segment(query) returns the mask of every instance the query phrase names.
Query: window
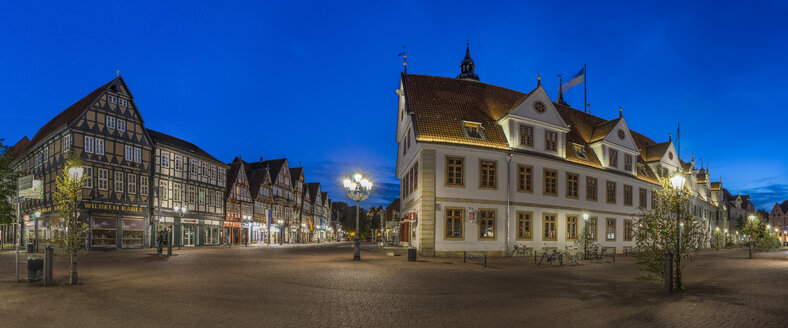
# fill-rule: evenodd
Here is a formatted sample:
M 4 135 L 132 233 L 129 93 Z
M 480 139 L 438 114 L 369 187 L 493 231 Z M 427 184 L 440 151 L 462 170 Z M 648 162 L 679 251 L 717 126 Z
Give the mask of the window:
M 161 152 L 161 163 L 162 167 L 169 167 L 169 154 L 165 152 Z
M 445 229 L 446 233 L 446 238 L 462 238 L 463 236 L 462 229 L 463 231 L 463 210 L 454 208 L 446 208 L 446 225 Z
M 523 212 L 517 211 L 518 225 L 518 230 L 517 239 L 526 240 L 532 240 L 532 212 Z
M 545 136 L 545 138 L 546 150 L 551 151 L 557 151 L 558 136 L 557 132 L 551 131 L 546 131 Z
M 182 170 L 182 165 L 181 156 L 179 155 L 175 155 L 175 169 L 179 171 Z
M 520 144 L 524 146 L 534 147 L 533 146 L 533 127 L 524 125 L 520 125 Z
M 168 182 L 166 181 L 160 181 L 159 195 L 160 199 L 164 201 L 168 200 Z
M 98 168 L 98 189 L 101 190 L 108 190 L 108 173 L 107 169 Z
M 98 155 L 104 155 L 104 139 L 96 138 L 95 141 L 95 153 Z
M 656 199 L 655 193 L 652 190 L 651 197 L 651 204 L 650 208 L 653 209 L 655 205 Z
M 125 160 L 130 161 L 134 160 L 133 159 L 133 147 L 129 145 L 125 145 Z
M 134 150 L 134 162 L 141 163 L 141 149 L 135 147 Z
M 126 99 L 120 98 L 118 100 L 121 106 L 126 107 L 127 107 L 128 103 L 128 101 Z
M 544 169 L 544 195 L 550 195 L 557 196 L 557 171 L 549 169 Z
M 175 183 L 174 185 L 173 183 L 173 200 L 176 201 L 181 201 L 182 186 L 183 185 L 179 183 Z
M 199 204 L 204 205 L 206 204 L 205 188 L 199 188 L 198 198 L 199 202 Z
M 195 187 L 193 186 L 189 186 L 188 189 L 189 190 L 188 201 L 190 203 L 195 203 Z
M 117 104 L 117 102 L 118 98 L 114 96 L 109 96 L 109 102 L 113 104 Z
M 597 201 L 598 197 L 597 179 L 592 177 L 587 177 L 586 186 L 586 200 L 590 200 Z
M 117 122 L 117 129 L 120 131 L 126 131 L 126 121 L 122 119 L 118 119 Z
M 579 174 L 567 173 L 567 184 L 566 197 L 569 198 L 578 198 L 579 192 L 578 193 L 579 178 Z
M 85 166 L 84 169 L 84 175 L 83 173 L 84 179 L 84 183 L 83 188 L 90 189 L 94 188 L 93 187 L 93 171 L 92 167 L 89 167 Z
M 210 192 L 205 192 L 205 201 L 206 205 L 211 206 L 213 205 L 213 201 L 212 196 L 214 195 Z
M 497 162 L 493 161 L 480 160 L 480 188 L 496 188 L 496 166 Z
M 149 190 L 148 183 L 148 177 L 146 176 L 140 176 L 140 195 L 148 195 L 148 188 Z
M 592 241 L 596 241 L 597 239 L 597 230 L 598 232 L 597 218 L 595 217 L 590 217 L 587 224 L 588 224 L 588 239 Z
M 85 142 L 84 149 L 86 153 L 94 153 L 94 137 L 89 136 L 85 136 L 84 139 Z
M 532 167 L 523 165 L 518 165 L 518 191 L 525 192 L 532 192 L 533 178 L 533 171 Z
M 639 173 L 644 176 L 648 176 L 645 166 L 646 165 L 639 164 L 637 165 Z
M 643 188 L 640 188 L 639 191 L 639 207 L 644 208 L 648 207 L 647 206 L 647 189 Z
M 412 170 L 413 180 L 413 184 L 412 188 L 414 191 L 418 189 L 418 162 L 416 162 L 413 167 Z
M 577 240 L 577 227 L 578 221 L 577 223 L 578 217 L 575 215 L 567 215 L 566 220 L 567 218 L 566 233 L 566 240 Z
M 481 127 L 481 123 L 469 122 L 464 122 L 464 130 L 467 137 L 479 139 L 483 139 L 484 137 Z
M 607 181 L 607 190 L 606 188 L 607 194 L 606 192 L 607 198 L 607 202 L 613 204 L 617 203 L 616 202 L 616 184 L 615 182 Z
M 610 218 L 607 219 L 606 232 L 606 240 L 609 241 L 615 241 L 616 239 L 616 219 Z
M 633 237 L 633 221 L 630 219 L 625 219 L 624 222 L 624 235 L 623 237 L 624 241 L 632 241 Z
M 116 126 L 115 125 L 116 121 L 115 117 L 107 116 L 106 117 L 106 124 L 108 128 L 112 128 L 113 130 Z
M 128 186 L 128 190 L 127 190 L 129 194 L 135 194 L 136 192 L 136 188 L 137 178 L 136 174 L 128 173 L 127 180 Z
M 624 169 L 629 172 L 633 171 L 632 170 L 632 156 L 627 154 L 625 154 L 624 157 Z
M 479 233 L 480 231 L 479 239 L 490 239 L 495 238 L 495 210 L 479 210 Z
M 544 226 L 543 231 L 543 240 L 557 240 L 556 227 L 556 214 L 546 213 L 543 216 L 543 222 Z
M 446 184 L 449 186 L 464 186 L 464 172 L 463 165 L 464 158 L 447 157 L 446 178 Z
M 624 185 L 624 205 L 628 206 L 632 206 L 633 204 L 633 191 L 632 186 L 626 185 Z
M 197 170 L 196 160 L 192 159 L 190 162 L 191 173 L 194 174 L 198 173 L 197 172 L 196 170 Z
M 609 166 L 612 167 L 617 168 L 617 150 L 613 149 L 609 149 L 609 159 L 608 157 L 609 162 Z
M 70 150 L 72 142 L 72 138 L 70 134 L 66 134 L 63 138 L 62 144 L 63 152 L 64 153 L 68 152 Z

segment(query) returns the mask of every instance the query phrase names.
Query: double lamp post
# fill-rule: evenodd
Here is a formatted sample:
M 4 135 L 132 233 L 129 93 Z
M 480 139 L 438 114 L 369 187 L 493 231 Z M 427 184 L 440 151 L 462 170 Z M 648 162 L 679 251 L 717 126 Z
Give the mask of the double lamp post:
M 360 261 L 360 251 L 359 218 L 359 202 L 367 199 L 371 191 L 373 183 L 359 173 L 355 173 L 351 178 L 345 178 L 343 181 L 344 189 L 348 197 L 352 200 L 356 202 L 356 234 L 354 240 L 354 254 L 353 261 Z

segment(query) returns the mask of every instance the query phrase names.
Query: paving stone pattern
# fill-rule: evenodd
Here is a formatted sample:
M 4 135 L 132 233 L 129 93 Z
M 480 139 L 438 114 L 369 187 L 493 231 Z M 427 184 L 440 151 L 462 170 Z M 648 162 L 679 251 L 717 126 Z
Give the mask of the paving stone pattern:
M 64 286 L 68 278 L 67 257 L 58 255 L 55 276 L 59 286 L 43 288 L 37 283 L 14 283 L 13 252 L 0 252 L 0 327 L 449 327 L 509 326 L 552 327 L 786 327 L 788 320 L 788 250 L 758 254 L 755 260 L 746 260 L 746 250 L 706 251 L 686 272 L 685 291 L 678 295 L 667 295 L 659 284 L 639 279 L 631 257 L 618 256 L 616 262 L 562 267 L 536 266 L 530 258 L 489 258 L 487 270 L 477 263 L 463 264 L 461 258 L 421 258 L 416 262 L 408 262 L 406 256 L 386 256 L 369 245 L 362 253 L 362 262 L 352 262 L 352 249 L 347 242 L 306 246 L 222 247 L 184 248 L 171 257 L 150 256 L 151 250 L 94 251 L 80 258 L 81 286 Z

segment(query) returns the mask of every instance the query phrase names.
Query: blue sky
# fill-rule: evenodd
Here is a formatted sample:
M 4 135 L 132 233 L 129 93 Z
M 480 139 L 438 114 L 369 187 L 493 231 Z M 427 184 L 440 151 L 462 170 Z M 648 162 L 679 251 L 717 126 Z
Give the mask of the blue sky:
M 557 73 L 572 74 L 588 63 L 588 96 L 592 114 L 607 118 L 616 118 L 620 105 L 630 127 L 658 141 L 665 141 L 681 121 L 681 155 L 687 161 L 692 153 L 710 165 L 712 177 L 723 176 L 723 185 L 733 193 L 751 193 L 757 207 L 770 209 L 774 202 L 788 199 L 788 164 L 781 154 L 786 148 L 783 124 L 788 121 L 785 54 L 788 47 L 783 40 L 788 29 L 781 23 L 788 12 L 787 4 L 779 2 L 660 2 L 652 5 L 627 2 L 455 2 L 297 2 L 61 1 L 0 3 L 0 137 L 13 144 L 24 135 L 32 136 L 47 120 L 120 72 L 132 90 L 147 127 L 191 141 L 228 163 L 237 154 L 248 160 L 288 157 L 292 165 L 304 164 L 307 180 L 320 182 L 334 200 L 347 200 L 340 188 L 341 176 L 358 169 L 369 173 L 377 185 L 368 205 L 385 205 L 398 195 L 398 180 L 393 176 L 397 146 L 395 141 L 396 93 L 402 60 L 395 55 L 407 44 L 410 73 L 456 77 L 468 38 L 481 81 L 526 92 L 533 88 L 538 73 L 554 98 L 557 91 Z M 582 109 L 583 96 L 581 85 L 565 94 L 567 102 Z

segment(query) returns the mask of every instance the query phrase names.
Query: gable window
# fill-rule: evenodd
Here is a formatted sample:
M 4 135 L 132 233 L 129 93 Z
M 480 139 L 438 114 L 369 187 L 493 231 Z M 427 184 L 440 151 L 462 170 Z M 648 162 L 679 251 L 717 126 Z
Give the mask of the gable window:
M 455 208 L 447 208 L 445 216 L 445 224 L 446 238 L 463 238 L 463 210 Z
M 104 139 L 96 138 L 95 141 L 96 145 L 95 149 L 95 153 L 98 155 L 104 155 Z
M 101 190 L 108 190 L 108 173 L 107 169 L 98 168 L 98 180 L 97 178 L 98 183 L 98 189 Z
M 463 125 L 464 127 L 464 131 L 467 137 L 479 139 L 484 139 L 484 136 L 482 130 L 481 123 L 471 122 L 464 122 Z
M 566 236 L 566 240 L 576 240 L 577 238 L 577 223 L 578 217 L 575 215 L 567 215 L 566 220 L 567 218 L 567 222 L 566 229 L 567 227 Z
M 623 240 L 626 241 L 632 241 L 633 237 L 633 221 L 630 219 L 625 219 L 624 222 L 624 233 Z
M 451 157 L 447 157 L 446 174 L 446 184 L 450 186 L 463 186 L 464 184 L 463 177 L 464 179 L 464 169 L 463 158 Z
M 557 151 L 558 137 L 558 136 L 557 132 L 551 131 L 546 131 L 545 134 L 545 145 L 546 145 L 545 149 L 549 151 Z
M 632 156 L 627 154 L 625 154 L 624 159 L 624 168 L 626 171 L 631 172 L 632 170 Z
M 534 147 L 533 146 L 533 127 L 525 125 L 520 125 L 520 144 L 524 146 Z
M 606 230 L 606 241 L 615 241 L 616 239 L 616 219 L 610 218 L 607 219 Z
M 480 160 L 480 188 L 496 188 L 496 162 L 492 161 Z
M 626 185 L 624 185 L 624 205 L 628 206 L 632 206 L 633 204 L 633 191 L 632 186 Z
M 607 203 L 615 204 L 616 202 L 616 183 L 611 181 L 607 181 L 607 189 L 606 187 L 607 195 Z
M 134 160 L 133 159 L 133 147 L 129 145 L 125 145 L 125 160 L 130 161 Z
M 127 107 L 128 105 L 128 101 L 125 99 L 121 98 L 117 99 L 119 100 L 119 104 L 123 107 Z
M 495 210 L 479 210 L 479 215 L 480 219 L 479 224 L 480 234 L 479 239 L 490 239 L 495 238 L 495 230 L 496 226 L 495 221 Z
M 106 118 L 106 124 L 108 128 L 110 128 L 114 129 L 115 127 L 116 120 L 115 117 L 109 116 L 108 116 Z
M 94 137 L 90 136 L 84 136 L 84 151 L 87 153 L 94 153 Z
M 84 169 L 84 177 L 83 182 L 84 180 L 83 188 L 90 189 L 94 188 L 93 187 L 93 169 L 94 168 L 85 166 Z
M 137 177 L 135 174 L 129 173 L 127 177 L 128 189 L 128 193 L 131 194 L 135 194 L 136 192 L 136 185 Z
M 588 239 L 591 241 L 596 241 L 597 239 L 597 226 L 597 218 L 595 217 L 590 217 L 587 223 L 588 227 Z
M 126 131 L 126 121 L 122 119 L 118 119 L 117 122 L 117 129 L 120 131 Z
M 592 177 L 587 177 L 586 182 L 586 200 L 591 200 L 596 201 L 598 198 L 597 193 L 598 195 L 597 179 Z
M 517 211 L 518 223 L 518 230 L 517 239 L 524 240 L 528 240 L 532 239 L 532 212 L 525 212 Z
M 578 174 L 571 173 L 567 173 L 567 184 L 566 197 L 569 198 L 578 198 L 578 194 L 579 176 Z
M 550 213 L 544 213 L 543 216 L 543 240 L 557 240 L 556 225 L 556 214 Z
M 69 151 L 71 147 L 72 141 L 71 136 L 70 134 L 66 134 L 63 138 L 63 142 L 62 140 L 63 146 L 63 151 L 64 153 Z
M 518 165 L 518 191 L 525 192 L 532 192 L 533 178 L 533 171 L 532 167 L 523 165 Z
M 544 169 L 544 186 L 543 193 L 546 195 L 553 195 L 553 196 L 557 195 L 557 171 L 550 169 Z
M 148 183 L 148 177 L 146 176 L 140 176 L 140 195 L 148 195 L 148 188 L 149 190 Z
M 640 188 L 639 191 L 639 207 L 644 208 L 644 210 L 647 206 L 647 193 L 648 193 L 647 189 L 643 188 Z
M 111 96 L 110 94 L 109 98 L 109 102 L 113 104 L 117 104 L 118 98 L 115 96 Z
M 609 166 L 612 167 L 617 168 L 617 150 L 613 149 L 609 149 Z
M 134 162 L 141 163 L 141 149 L 135 147 L 134 150 Z

